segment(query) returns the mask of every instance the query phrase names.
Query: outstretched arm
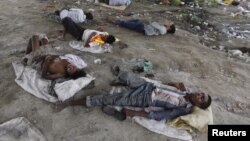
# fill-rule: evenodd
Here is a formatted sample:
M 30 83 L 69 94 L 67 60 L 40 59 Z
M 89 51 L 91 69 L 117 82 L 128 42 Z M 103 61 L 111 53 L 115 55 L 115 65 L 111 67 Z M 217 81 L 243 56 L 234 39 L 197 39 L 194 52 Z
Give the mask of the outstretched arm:
M 59 74 L 48 74 L 43 77 L 44 79 L 53 80 L 64 77 L 64 75 L 57 73 Z
M 165 119 L 167 120 L 175 118 L 179 116 L 185 115 L 190 113 L 192 109 L 192 107 L 186 108 L 188 107 L 181 107 L 177 108 L 171 109 L 166 109 L 163 111 L 157 111 L 151 112 L 148 114 L 148 118 L 150 119 L 161 120 Z
M 175 87 L 180 90 L 183 91 L 187 91 L 187 90 L 185 86 L 182 82 L 169 82 L 167 85 Z
M 40 48 L 40 44 L 39 37 L 38 35 L 33 35 L 32 38 L 32 52 L 33 52 L 39 49 Z
M 137 116 L 144 117 L 148 117 L 149 114 L 144 111 L 136 111 L 124 108 L 123 111 L 126 115 L 127 116 L 132 117 Z

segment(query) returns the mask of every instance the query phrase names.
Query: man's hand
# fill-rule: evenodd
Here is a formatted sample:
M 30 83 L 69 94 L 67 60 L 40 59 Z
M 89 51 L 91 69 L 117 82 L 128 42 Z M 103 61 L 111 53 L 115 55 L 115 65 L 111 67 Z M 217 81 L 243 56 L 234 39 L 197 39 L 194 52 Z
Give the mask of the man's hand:
M 183 83 L 181 82 L 171 82 L 167 84 L 167 85 L 175 87 L 180 90 L 182 91 L 186 91 L 186 89 Z
M 35 56 L 32 60 L 32 62 L 38 63 L 39 62 L 43 61 L 44 60 L 46 56 Z

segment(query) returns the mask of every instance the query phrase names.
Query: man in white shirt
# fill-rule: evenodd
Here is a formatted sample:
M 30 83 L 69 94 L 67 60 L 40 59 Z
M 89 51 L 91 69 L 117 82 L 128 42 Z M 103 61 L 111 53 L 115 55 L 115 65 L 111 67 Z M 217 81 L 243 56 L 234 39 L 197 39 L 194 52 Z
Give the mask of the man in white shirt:
M 101 3 L 104 3 L 111 6 L 123 6 L 123 5 L 127 6 L 131 4 L 131 0 L 97 0 Z
M 71 18 L 67 17 L 62 20 L 63 27 L 64 26 L 63 36 L 64 40 L 67 33 L 68 33 L 72 35 L 72 36 L 78 40 L 81 40 L 85 42 L 85 47 L 89 47 L 90 46 L 89 43 L 92 42 L 98 42 L 112 44 L 114 41 L 115 43 L 115 37 L 113 35 L 105 34 L 105 32 L 95 31 L 97 30 L 86 29 L 75 23 Z
M 77 8 L 72 8 L 68 9 L 64 8 L 61 10 L 59 10 L 55 11 L 55 15 L 58 16 L 59 16 L 60 20 L 62 20 L 67 17 L 71 18 L 75 23 L 82 23 L 86 21 L 87 20 L 91 20 L 93 19 L 93 15 L 89 12 L 85 12 L 81 9 Z

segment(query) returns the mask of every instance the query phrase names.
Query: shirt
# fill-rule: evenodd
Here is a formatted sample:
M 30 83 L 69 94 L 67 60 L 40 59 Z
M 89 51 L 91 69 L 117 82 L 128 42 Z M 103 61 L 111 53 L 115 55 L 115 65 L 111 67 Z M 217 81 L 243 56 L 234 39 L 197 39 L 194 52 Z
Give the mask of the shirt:
M 75 66 L 79 69 L 83 69 L 83 68 L 87 67 L 87 64 L 78 56 L 71 54 L 67 54 L 63 56 L 60 56 L 60 59 L 64 59 L 68 61 L 69 63 L 74 65 Z
M 82 9 L 72 8 L 68 10 L 65 9 L 60 12 L 60 18 L 63 19 L 66 17 L 68 17 L 72 19 L 75 23 L 82 23 L 86 20 L 86 16 L 83 11 Z
M 190 112 L 193 106 L 190 102 L 186 101 L 186 100 L 184 97 L 186 94 L 180 91 L 173 87 L 169 86 L 163 88 L 157 87 L 153 91 L 151 96 L 152 98 L 152 102 L 151 106 L 147 109 L 144 109 L 149 112 L 148 118 L 158 120 L 167 119 L 165 120 L 171 119 L 175 117 L 187 114 Z
M 122 5 L 128 6 L 131 2 L 131 0 L 109 0 L 109 5 L 114 6 L 124 6 Z
M 85 29 L 82 37 L 82 40 L 86 42 L 91 34 L 95 32 L 98 34 L 96 35 L 102 35 L 100 34 L 104 35 L 108 34 L 106 32 L 102 32 L 95 30 L 90 29 L 86 29 L 86 31 Z
M 165 26 L 163 25 L 158 24 L 160 23 L 155 22 L 151 22 L 148 24 L 144 24 L 144 26 L 145 34 L 149 36 L 156 35 L 163 35 L 167 33 L 167 30 Z
M 152 101 L 153 103 L 157 101 L 161 101 L 163 102 L 165 101 L 173 105 L 178 106 L 182 106 L 187 103 L 187 102 L 184 97 L 184 92 L 183 94 L 177 91 L 176 91 L 169 89 L 164 89 L 156 87 L 154 91 L 152 93 Z

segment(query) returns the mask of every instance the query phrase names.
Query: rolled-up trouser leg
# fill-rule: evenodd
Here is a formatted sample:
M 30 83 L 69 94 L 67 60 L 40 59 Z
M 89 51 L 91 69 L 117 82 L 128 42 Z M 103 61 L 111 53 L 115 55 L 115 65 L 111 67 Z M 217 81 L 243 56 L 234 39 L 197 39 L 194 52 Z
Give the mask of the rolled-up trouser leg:
M 119 81 L 123 82 L 125 84 L 131 88 L 134 89 L 132 88 L 136 88 L 146 83 L 147 82 L 143 79 L 139 77 L 137 77 L 139 76 L 135 74 L 130 72 L 121 72 L 118 77 Z

